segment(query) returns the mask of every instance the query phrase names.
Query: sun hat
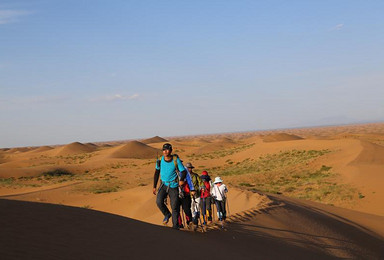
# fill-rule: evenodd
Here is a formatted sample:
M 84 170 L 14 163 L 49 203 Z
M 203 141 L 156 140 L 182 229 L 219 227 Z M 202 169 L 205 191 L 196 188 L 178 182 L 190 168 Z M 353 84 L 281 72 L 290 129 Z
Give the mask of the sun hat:
M 214 184 L 218 183 L 222 183 L 224 181 L 219 177 L 215 177 L 215 179 Z
M 168 150 L 172 151 L 172 145 L 169 143 L 165 143 L 162 148 L 162 150 Z
M 186 165 L 186 168 L 195 168 L 189 161 Z

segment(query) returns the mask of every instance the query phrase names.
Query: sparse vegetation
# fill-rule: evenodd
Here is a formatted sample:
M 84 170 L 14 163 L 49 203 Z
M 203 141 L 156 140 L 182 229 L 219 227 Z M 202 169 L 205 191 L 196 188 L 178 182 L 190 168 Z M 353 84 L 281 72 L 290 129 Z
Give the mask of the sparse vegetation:
M 252 144 L 248 144 L 240 146 L 233 148 L 222 150 L 212 152 L 208 153 L 196 154 L 195 153 L 185 156 L 189 159 L 194 161 L 203 160 L 215 159 L 225 157 L 248 149 L 254 146 L 255 145 L 253 142 Z
M 95 188 L 90 191 L 95 194 L 106 193 L 116 192 L 121 188 L 118 186 L 115 186 L 111 187 L 95 187 Z
M 263 173 L 272 171 L 277 170 L 283 170 L 288 168 L 288 167 L 305 164 L 325 154 L 330 152 L 330 150 L 292 150 L 290 151 L 283 151 L 276 154 L 268 154 L 264 156 L 260 156 L 257 160 L 253 160 L 249 158 L 247 158 L 241 162 L 233 165 L 228 166 L 222 169 L 220 173 L 221 176 L 238 175 L 246 174 L 251 173 Z M 209 169 L 213 171 L 216 169 Z
M 54 169 L 56 170 L 49 171 L 42 173 L 42 176 L 47 177 L 51 177 L 68 176 L 73 176 L 74 174 L 64 169 Z
M 337 184 L 335 181 L 337 174 L 332 171 L 332 167 L 324 165 L 315 170 L 310 165 L 320 157 L 332 151 L 327 150 L 296 150 L 284 151 L 274 154 L 269 154 L 261 156 L 257 159 L 247 158 L 240 162 L 234 163 L 229 159 L 225 160 L 226 165 L 213 167 L 207 170 L 214 174 L 218 172 L 220 176 L 236 176 L 247 175 L 248 182 L 240 181 L 236 185 L 255 191 L 261 191 L 280 194 L 332 204 L 341 201 L 345 203 L 349 202 L 357 198 L 364 198 L 364 196 L 351 186 L 344 184 Z

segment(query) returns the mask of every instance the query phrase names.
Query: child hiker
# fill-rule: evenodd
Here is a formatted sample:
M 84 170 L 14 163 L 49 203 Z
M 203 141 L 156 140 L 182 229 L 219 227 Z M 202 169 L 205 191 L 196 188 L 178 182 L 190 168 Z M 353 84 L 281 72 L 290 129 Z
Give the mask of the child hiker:
M 209 225 L 212 221 L 212 212 L 211 205 L 212 201 L 211 198 L 212 198 L 210 193 L 212 184 L 211 179 L 207 171 L 203 171 L 201 176 L 200 176 L 204 184 L 204 186 L 201 192 L 201 204 L 200 202 L 203 219 L 205 225 L 208 222 Z
M 226 194 L 228 190 L 225 184 L 223 184 L 223 180 L 219 177 L 216 177 L 214 183 L 214 184 L 211 190 L 211 194 L 215 201 L 215 204 L 217 208 L 217 214 L 220 222 L 224 222 L 226 218 L 226 210 L 225 206 L 226 202 Z

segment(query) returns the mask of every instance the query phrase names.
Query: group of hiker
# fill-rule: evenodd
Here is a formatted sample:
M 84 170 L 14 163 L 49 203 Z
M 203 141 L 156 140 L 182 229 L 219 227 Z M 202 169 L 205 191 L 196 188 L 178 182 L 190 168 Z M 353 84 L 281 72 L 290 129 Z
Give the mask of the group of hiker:
M 213 217 L 213 210 L 212 203 L 216 206 L 218 220 L 223 225 L 226 219 L 226 194 L 228 190 L 222 179 L 218 176 L 212 181 L 207 171 L 204 171 L 199 175 L 193 171 L 194 167 L 189 161 L 184 167 L 181 159 L 175 154 L 172 154 L 172 145 L 169 143 L 165 143 L 162 148 L 163 156 L 157 160 L 154 176 L 153 194 L 157 195 L 156 204 L 164 216 L 163 223 L 165 226 L 172 217 L 172 226 L 174 229 L 187 228 L 196 230 L 199 225 L 203 226 L 212 223 Z M 167 207 L 169 196 L 171 211 Z M 156 187 L 160 176 L 160 185 L 158 189 Z

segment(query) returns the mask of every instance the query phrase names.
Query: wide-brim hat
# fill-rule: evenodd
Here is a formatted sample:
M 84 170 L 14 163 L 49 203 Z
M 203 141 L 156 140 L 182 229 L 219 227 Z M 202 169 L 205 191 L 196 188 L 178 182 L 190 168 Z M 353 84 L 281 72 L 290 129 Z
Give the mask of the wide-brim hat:
M 214 183 L 214 184 L 218 183 L 222 183 L 223 181 L 220 177 L 216 177 Z
M 195 168 L 189 161 L 186 165 L 186 168 Z

